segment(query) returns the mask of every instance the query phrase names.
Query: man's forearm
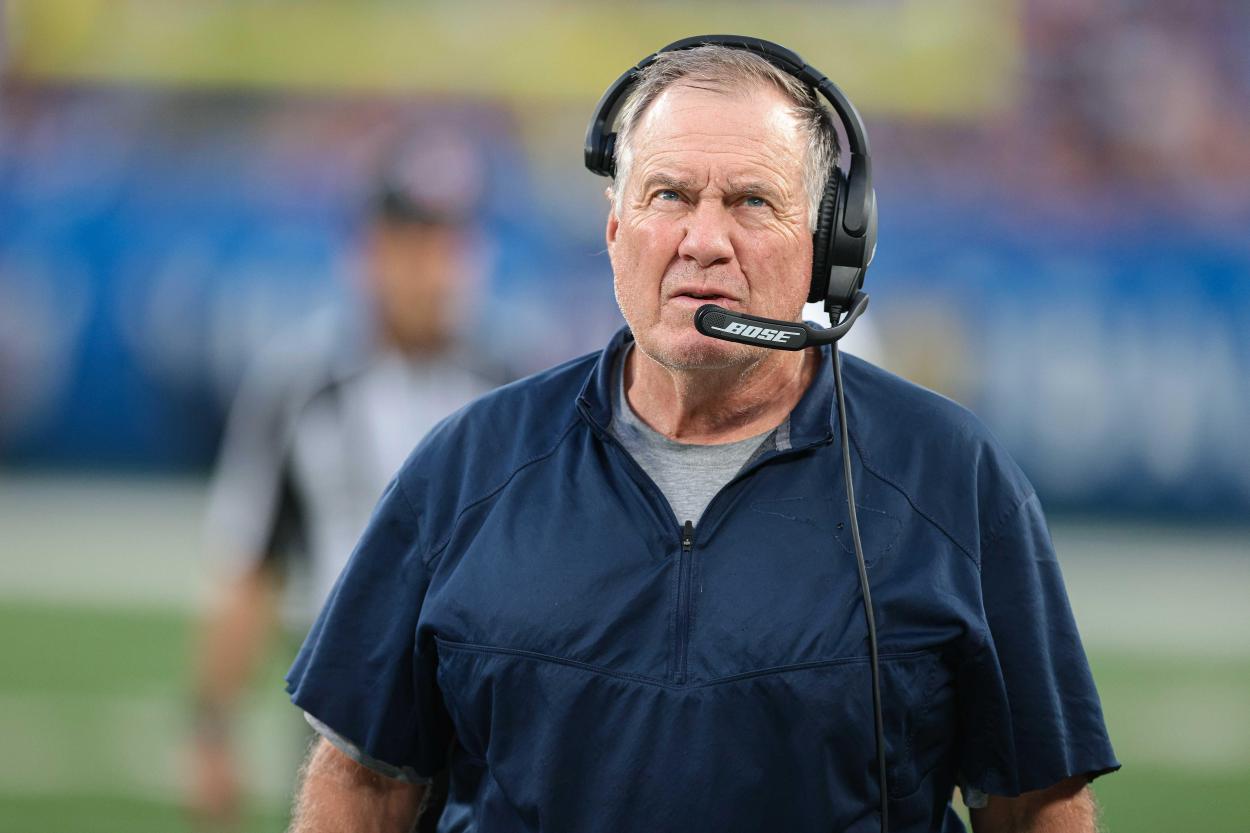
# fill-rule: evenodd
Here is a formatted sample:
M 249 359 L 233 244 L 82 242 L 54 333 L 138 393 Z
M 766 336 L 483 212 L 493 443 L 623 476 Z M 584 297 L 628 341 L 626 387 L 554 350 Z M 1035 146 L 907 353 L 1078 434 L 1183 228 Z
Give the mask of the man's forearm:
M 238 816 L 242 794 L 242 769 L 236 757 L 232 736 L 240 699 L 262 658 L 269 638 L 275 629 L 278 577 L 261 565 L 222 586 L 220 596 L 205 619 L 194 659 L 193 708 L 193 730 L 189 742 L 190 765 L 186 799 L 189 811 L 202 820 L 222 822 Z
M 233 579 L 222 588 L 222 593 L 205 622 L 196 661 L 195 678 L 195 700 L 199 716 L 213 720 L 230 717 L 240 696 L 260 663 L 276 625 L 279 579 L 266 567 L 257 567 Z
M 1014 798 L 991 796 L 986 808 L 971 811 L 971 819 L 974 833 L 1098 833 L 1097 806 L 1092 792 L 1082 776 L 1061 782 L 1048 789 L 1024 794 Z
M 412 784 L 387 778 L 366 768 L 342 753 L 322 738 L 315 743 L 305 764 L 295 803 L 290 833 L 408 833 L 413 829 L 426 789 L 423 785 Z

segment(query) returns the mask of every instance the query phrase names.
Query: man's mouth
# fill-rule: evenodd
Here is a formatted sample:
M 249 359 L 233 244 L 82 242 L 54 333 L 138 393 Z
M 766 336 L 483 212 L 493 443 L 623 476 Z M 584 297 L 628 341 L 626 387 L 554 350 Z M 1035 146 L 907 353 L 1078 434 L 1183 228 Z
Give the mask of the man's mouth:
M 693 301 L 701 303 L 712 303 L 720 305 L 735 304 L 736 299 L 718 293 L 710 292 L 701 292 L 699 293 L 689 292 L 687 293 L 679 293 L 672 296 L 672 300 L 684 300 Z

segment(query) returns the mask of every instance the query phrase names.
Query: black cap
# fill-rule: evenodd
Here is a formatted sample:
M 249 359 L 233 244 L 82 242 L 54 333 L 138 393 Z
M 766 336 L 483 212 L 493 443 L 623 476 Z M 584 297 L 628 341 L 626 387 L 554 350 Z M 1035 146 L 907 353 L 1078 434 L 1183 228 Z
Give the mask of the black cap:
M 451 128 L 428 128 L 406 134 L 385 157 L 373 190 L 372 206 L 376 215 L 392 221 L 421 224 L 456 225 L 468 222 L 476 213 L 484 188 L 486 174 L 485 159 L 474 141 L 462 132 Z

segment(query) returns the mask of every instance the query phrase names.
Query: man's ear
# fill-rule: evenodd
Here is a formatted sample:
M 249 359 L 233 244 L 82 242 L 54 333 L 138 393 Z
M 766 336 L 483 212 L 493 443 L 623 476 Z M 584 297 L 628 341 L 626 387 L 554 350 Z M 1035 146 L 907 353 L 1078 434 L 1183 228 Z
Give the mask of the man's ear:
M 605 233 L 606 242 L 610 248 L 614 242 L 619 225 L 619 220 L 617 216 L 613 191 L 611 187 L 605 188 L 605 194 L 611 207 L 609 213 Z

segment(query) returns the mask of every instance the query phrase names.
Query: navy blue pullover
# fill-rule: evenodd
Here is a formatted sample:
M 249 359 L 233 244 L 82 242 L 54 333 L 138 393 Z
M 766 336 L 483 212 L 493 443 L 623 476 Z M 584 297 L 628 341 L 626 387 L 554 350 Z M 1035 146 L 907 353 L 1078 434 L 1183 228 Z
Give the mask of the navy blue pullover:
M 293 702 L 371 757 L 421 777 L 451 767 L 451 804 L 438 830 L 504 833 L 876 831 L 878 798 L 865 625 L 846 510 L 829 353 L 776 443 L 720 491 L 692 531 L 610 433 L 612 359 L 632 336 L 622 329 L 606 349 L 497 390 L 449 417 L 419 445 L 391 484 L 287 678 Z M 1024 475 L 966 409 L 851 356 L 843 358 L 858 512 L 879 629 L 891 813 L 894 833 L 963 830 L 949 802 L 956 783 L 1005 797 L 1118 767 L 1037 498 Z

